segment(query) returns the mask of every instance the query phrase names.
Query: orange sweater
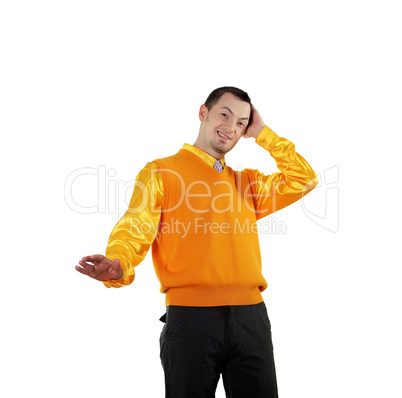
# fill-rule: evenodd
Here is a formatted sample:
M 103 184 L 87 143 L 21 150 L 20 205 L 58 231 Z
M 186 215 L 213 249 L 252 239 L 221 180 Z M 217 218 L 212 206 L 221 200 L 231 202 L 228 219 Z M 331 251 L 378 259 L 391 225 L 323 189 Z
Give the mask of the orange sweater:
M 292 203 L 314 188 L 317 182 L 315 173 L 304 159 L 296 153 L 291 142 L 277 135 L 266 126 L 255 141 L 270 152 L 283 172 L 265 175 L 256 170 L 235 171 L 224 163 L 224 169 L 221 174 L 210 166 L 215 161 L 201 154 L 202 150 L 186 145 L 176 154 L 153 162 L 158 179 L 146 186 L 149 191 L 146 196 L 159 211 L 149 211 L 149 218 L 155 226 L 155 230 L 140 227 L 139 216 L 128 211 L 111 235 L 106 253 L 107 258 L 120 258 L 125 274 L 122 280 L 103 282 L 108 287 L 119 287 L 131 283 L 134 278 L 134 268 L 145 255 L 147 250 L 141 242 L 150 241 L 155 270 L 161 285 L 161 292 L 166 293 L 166 305 L 211 306 L 256 304 L 262 301 L 261 292 L 266 289 L 267 283 L 262 274 L 258 235 L 257 220 Z M 131 204 L 138 209 L 144 198 L 134 200 L 134 194 Z M 163 194 L 159 196 L 154 193 L 158 190 L 158 180 Z M 140 216 L 147 213 L 144 208 Z
M 166 294 L 166 305 L 180 305 L 203 306 L 256 304 L 262 301 L 261 292 L 268 286 L 261 272 L 261 260 L 257 230 L 253 224 L 257 221 L 251 192 L 246 193 L 250 183 L 248 173 L 235 172 L 228 166 L 220 173 L 210 167 L 197 156 L 182 148 L 176 155 L 156 161 L 162 171 L 163 187 L 170 193 L 164 196 L 161 219 L 157 235 L 152 248 L 152 252 L 156 273 Z

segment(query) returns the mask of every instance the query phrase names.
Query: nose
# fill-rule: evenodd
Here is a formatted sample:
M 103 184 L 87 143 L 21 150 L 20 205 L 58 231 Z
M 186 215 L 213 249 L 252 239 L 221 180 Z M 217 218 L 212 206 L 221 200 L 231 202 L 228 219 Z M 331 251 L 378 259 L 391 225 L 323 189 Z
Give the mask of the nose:
M 234 135 L 236 124 L 237 123 L 233 120 L 234 121 L 227 121 L 226 126 L 225 126 L 227 130 L 227 133 L 232 135 L 233 133 Z

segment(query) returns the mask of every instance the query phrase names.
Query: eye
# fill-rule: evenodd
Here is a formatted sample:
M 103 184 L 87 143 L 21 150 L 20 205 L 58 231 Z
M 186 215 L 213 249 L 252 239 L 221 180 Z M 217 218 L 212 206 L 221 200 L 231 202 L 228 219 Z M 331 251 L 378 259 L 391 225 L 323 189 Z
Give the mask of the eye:
M 239 125 L 242 127 L 244 127 L 244 124 L 241 122 L 239 122 Z
M 220 114 L 226 118 L 227 116 L 227 114 L 223 113 Z

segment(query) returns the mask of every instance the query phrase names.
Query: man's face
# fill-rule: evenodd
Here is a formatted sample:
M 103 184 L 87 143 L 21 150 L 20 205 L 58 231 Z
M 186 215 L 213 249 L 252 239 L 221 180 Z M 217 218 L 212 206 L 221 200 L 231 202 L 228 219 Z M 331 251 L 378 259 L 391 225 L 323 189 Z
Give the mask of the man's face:
M 211 153 L 215 158 L 220 158 L 232 149 L 244 134 L 246 130 L 250 116 L 251 108 L 247 102 L 242 101 L 230 93 L 225 93 L 213 107 L 208 110 L 205 105 L 201 106 L 199 114 L 201 123 L 199 136 L 197 141 L 207 153 Z

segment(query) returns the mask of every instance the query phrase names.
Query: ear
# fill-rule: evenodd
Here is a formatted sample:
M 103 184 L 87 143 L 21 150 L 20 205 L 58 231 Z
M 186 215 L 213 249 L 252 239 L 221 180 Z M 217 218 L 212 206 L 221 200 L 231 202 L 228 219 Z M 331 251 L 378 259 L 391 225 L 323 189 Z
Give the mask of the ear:
M 199 112 L 199 118 L 202 123 L 207 115 L 208 111 L 208 110 L 204 103 L 203 105 L 201 105 Z

